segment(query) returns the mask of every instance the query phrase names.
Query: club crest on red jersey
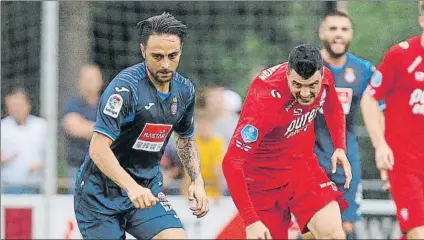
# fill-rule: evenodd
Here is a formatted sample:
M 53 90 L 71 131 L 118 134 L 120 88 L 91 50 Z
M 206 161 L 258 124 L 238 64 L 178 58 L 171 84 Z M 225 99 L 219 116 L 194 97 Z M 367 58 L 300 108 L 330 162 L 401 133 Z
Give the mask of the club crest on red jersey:
M 241 134 L 242 138 L 245 143 L 250 143 L 255 142 L 258 138 L 258 129 L 252 125 L 248 124 L 242 129 Z

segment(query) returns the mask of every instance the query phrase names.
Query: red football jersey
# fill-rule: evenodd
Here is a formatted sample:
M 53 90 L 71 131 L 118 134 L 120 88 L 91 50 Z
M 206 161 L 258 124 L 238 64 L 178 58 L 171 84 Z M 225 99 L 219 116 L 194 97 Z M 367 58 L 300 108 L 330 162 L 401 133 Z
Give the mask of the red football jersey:
M 385 99 L 386 105 L 385 115 L 386 123 L 385 137 L 390 147 L 395 151 L 395 156 L 397 151 L 410 154 L 414 157 L 406 162 L 399 162 L 395 160 L 395 165 L 410 165 L 416 162 L 422 169 L 424 162 L 424 48 L 420 42 L 420 36 L 417 36 L 401 43 L 394 45 L 385 55 L 377 70 L 372 77 L 367 90 L 373 95 L 376 100 Z
M 313 152 L 315 136 L 314 129 L 314 118 L 322 106 L 335 147 L 346 149 L 345 132 L 345 118 L 334 84 L 333 75 L 329 69 L 324 68 L 321 89 L 314 103 L 309 106 L 300 106 L 292 95 L 288 86 L 287 71 L 288 64 L 284 63 L 265 70 L 252 82 L 240 114 L 240 118 L 223 162 L 223 167 L 231 195 L 242 217 L 247 225 L 258 220 L 247 191 L 247 184 L 249 188 L 270 189 L 282 186 L 286 183 L 287 179 L 307 178 L 307 171 L 301 171 L 301 164 L 315 156 Z

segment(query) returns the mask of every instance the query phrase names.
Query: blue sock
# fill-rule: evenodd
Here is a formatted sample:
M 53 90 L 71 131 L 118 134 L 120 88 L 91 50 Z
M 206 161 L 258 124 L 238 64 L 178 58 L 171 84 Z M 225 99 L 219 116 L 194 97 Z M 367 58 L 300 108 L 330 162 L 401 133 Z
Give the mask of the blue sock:
M 355 235 L 354 232 L 346 232 L 346 239 L 351 240 L 351 239 L 355 239 Z

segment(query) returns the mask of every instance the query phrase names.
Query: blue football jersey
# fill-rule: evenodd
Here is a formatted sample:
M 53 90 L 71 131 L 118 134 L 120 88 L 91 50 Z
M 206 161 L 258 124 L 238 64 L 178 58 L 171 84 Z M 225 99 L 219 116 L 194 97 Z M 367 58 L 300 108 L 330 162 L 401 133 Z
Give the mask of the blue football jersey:
M 360 103 L 362 95 L 375 69 L 371 62 L 367 61 L 348 53 L 347 56 L 347 61 L 343 67 L 334 67 L 325 62 L 325 64 L 332 72 L 334 76 L 336 89 L 346 117 L 346 136 L 348 155 L 350 161 L 359 161 L 359 152 L 356 133 L 355 135 L 355 125 L 360 113 Z M 326 163 L 330 164 L 330 158 L 334 151 L 332 141 L 323 115 L 322 109 L 315 119 L 315 126 L 316 140 L 315 151 L 321 163 Z
M 102 95 L 99 103 L 94 131 L 103 134 L 113 140 L 111 147 L 121 166 L 135 179 L 151 179 L 159 172 L 159 163 L 167 143 L 173 131 L 184 137 L 191 137 L 194 133 L 193 111 L 195 102 L 195 90 L 191 81 L 177 73 L 174 74 L 170 82 L 170 92 L 166 94 L 158 92 L 147 76 L 145 63 L 140 63 L 121 71 L 108 86 Z M 93 163 L 91 168 L 83 168 L 83 171 L 93 171 L 99 174 L 99 170 Z M 87 153 L 85 161 L 92 162 Z

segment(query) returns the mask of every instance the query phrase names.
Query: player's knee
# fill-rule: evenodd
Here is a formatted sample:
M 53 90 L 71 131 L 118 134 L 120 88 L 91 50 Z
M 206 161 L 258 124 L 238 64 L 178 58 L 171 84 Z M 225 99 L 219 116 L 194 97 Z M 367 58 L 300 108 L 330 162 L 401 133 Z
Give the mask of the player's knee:
M 331 224 L 327 226 L 329 227 L 322 227 L 319 229 L 315 229 L 313 232 L 314 237 L 317 239 L 346 239 L 346 235 L 341 226 L 340 227 L 332 226 L 331 227 Z
M 302 240 L 312 239 L 316 239 L 315 238 L 311 232 L 309 232 L 302 234 L 301 237 Z
M 344 231 L 341 229 L 337 229 L 339 230 L 330 231 L 322 233 L 319 239 L 346 239 L 346 235 Z
M 354 227 L 352 222 L 343 222 L 342 225 L 343 229 L 346 233 L 348 232 L 352 232 L 354 231 Z
M 187 239 L 184 229 L 180 228 L 169 228 L 167 229 L 166 229 L 154 236 L 152 239 Z

